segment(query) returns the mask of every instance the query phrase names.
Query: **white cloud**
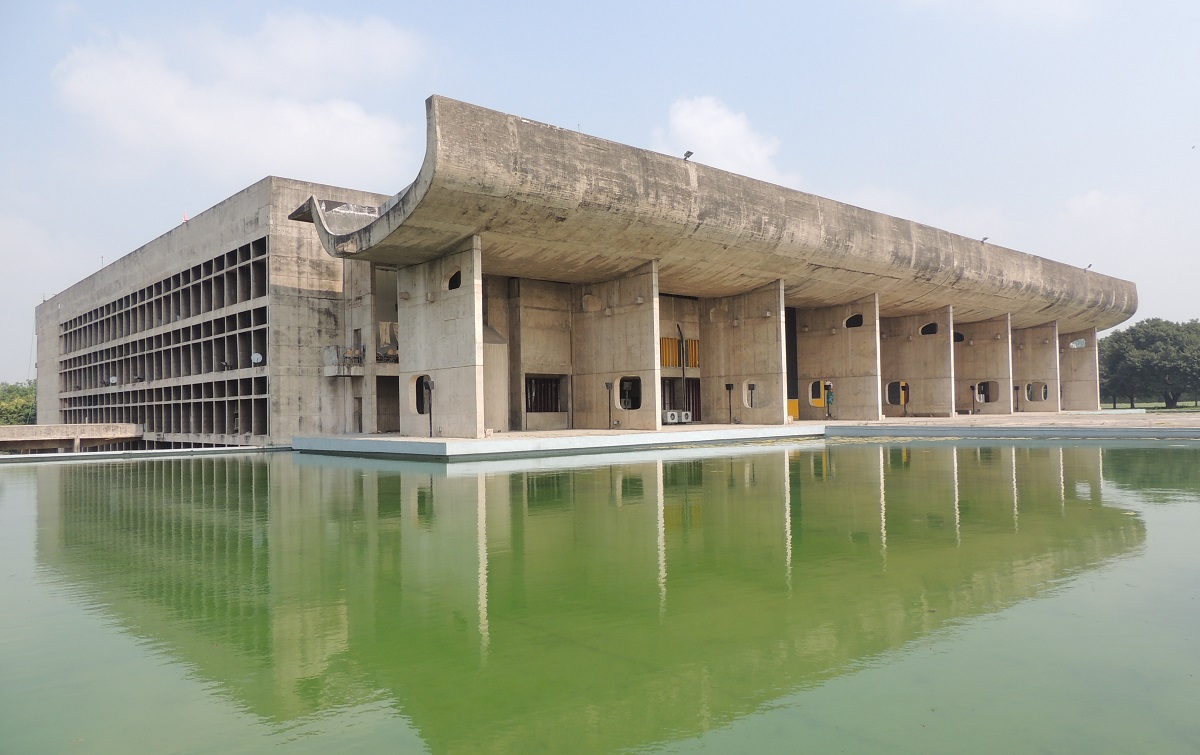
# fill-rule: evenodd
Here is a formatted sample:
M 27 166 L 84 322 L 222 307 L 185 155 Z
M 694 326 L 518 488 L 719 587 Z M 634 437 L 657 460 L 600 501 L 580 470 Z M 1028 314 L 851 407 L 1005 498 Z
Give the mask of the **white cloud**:
M 2 246 L 5 274 L 0 277 L 0 302 L 4 302 L 6 327 L 0 333 L 0 380 L 5 382 L 20 381 L 33 377 L 32 365 L 36 358 L 31 356 L 34 340 L 34 312 L 37 304 L 56 293 L 81 274 L 77 260 L 83 256 L 83 241 L 59 230 L 49 231 L 20 213 L 0 211 L 0 228 L 5 229 Z M 95 268 L 99 268 L 99 258 L 93 262 Z
M 692 151 L 697 162 L 773 183 L 795 187 L 800 183 L 798 177 L 783 171 L 776 165 L 776 156 L 781 142 L 776 138 L 756 131 L 745 114 L 733 111 L 718 99 L 709 95 L 686 99 L 677 99 L 670 107 L 668 127 L 665 132 L 660 129 L 655 132 L 652 143 L 655 150 L 669 154 L 682 156 L 685 151 Z
M 352 22 L 313 16 L 268 19 L 261 29 L 240 38 L 211 28 L 191 30 L 187 38 L 144 40 L 127 37 L 77 48 L 58 65 L 53 76 L 60 100 L 92 127 L 100 169 L 126 173 L 131 165 L 159 171 L 168 166 L 202 177 L 248 182 L 272 174 L 386 190 L 406 183 L 420 153 L 414 128 L 360 103 L 382 95 L 390 105 L 396 83 L 414 71 L 422 46 L 411 34 L 380 19 Z M 324 55 L 330 49 L 354 50 L 354 55 Z
M 898 0 L 901 7 L 913 10 L 947 11 L 964 14 L 993 16 L 1013 21 L 1038 25 L 1070 23 L 1086 18 L 1095 10 L 1096 0 Z

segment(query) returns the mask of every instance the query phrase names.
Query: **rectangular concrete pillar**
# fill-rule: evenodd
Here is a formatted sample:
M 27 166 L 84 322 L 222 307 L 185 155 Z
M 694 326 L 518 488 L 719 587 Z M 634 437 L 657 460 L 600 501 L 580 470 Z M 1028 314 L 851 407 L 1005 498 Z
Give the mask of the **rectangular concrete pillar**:
M 707 423 L 726 423 L 731 421 L 748 424 L 785 424 L 787 416 L 783 297 L 783 284 L 781 280 L 753 292 L 724 298 L 701 300 L 700 337 L 702 352 L 700 368 L 702 413 Z M 734 385 L 730 392 L 726 385 Z
M 825 308 L 796 310 L 797 350 L 801 419 L 817 420 L 826 418 L 827 413 L 834 419 L 859 420 L 879 420 L 882 416 L 880 369 L 878 299 L 876 294 L 851 304 Z M 824 383 L 832 383 L 833 402 L 826 406 Z
M 1058 338 L 1059 356 L 1059 368 L 1062 402 L 1062 411 L 1100 411 L 1100 403 L 1098 359 L 1098 347 L 1095 327 L 1087 330 L 1068 333 L 1060 333 Z
M 1012 352 L 1014 388 L 1014 411 L 1029 412 L 1059 412 L 1060 405 L 1058 335 L 1057 322 L 1046 325 L 1014 330 L 1012 334 Z
M 437 437 L 479 438 L 484 432 L 482 285 L 479 239 L 476 235 L 460 251 L 429 262 L 397 270 L 399 333 L 400 433 L 409 436 L 429 436 L 431 417 L 423 409 L 432 409 L 432 436 Z M 418 383 L 426 376 L 435 383 L 427 407 Z
M 957 413 L 1011 414 L 1013 410 L 1012 354 L 1010 316 L 1006 314 L 1000 317 L 973 323 L 956 323 L 953 329 L 963 337 L 953 344 L 954 358 L 955 404 Z
M 572 286 L 572 340 L 574 428 L 609 428 L 610 407 L 613 426 L 626 430 L 658 430 L 661 425 L 661 403 L 657 261 L 650 261 L 621 278 L 599 283 Z M 611 403 L 605 383 L 612 383 Z
M 885 416 L 954 416 L 953 319 L 952 307 L 947 307 L 919 315 L 880 319 L 880 357 L 882 384 L 883 412 Z

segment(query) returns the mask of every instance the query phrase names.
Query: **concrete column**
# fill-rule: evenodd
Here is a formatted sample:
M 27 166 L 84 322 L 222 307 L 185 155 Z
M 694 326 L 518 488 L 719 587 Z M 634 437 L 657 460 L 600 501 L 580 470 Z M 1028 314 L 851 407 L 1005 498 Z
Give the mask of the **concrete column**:
M 963 336 L 962 340 L 953 343 L 954 357 L 955 405 L 958 412 L 971 412 L 985 414 L 1011 414 L 1013 410 L 1012 354 L 1010 316 L 1006 315 L 981 322 L 955 324 L 954 330 Z
M 599 283 L 572 286 L 572 340 L 574 428 L 607 428 L 609 424 L 609 393 L 604 383 L 612 382 L 612 421 L 619 429 L 656 430 L 661 426 L 661 399 L 659 346 L 658 263 L 652 260 L 621 278 Z M 620 386 L 623 379 L 638 387 L 641 399 L 638 408 L 629 409 L 622 407 Z
M 1031 412 L 1059 412 L 1060 406 L 1058 336 L 1057 322 L 1046 325 L 1014 330 L 1012 334 L 1012 350 L 1014 389 L 1014 411 Z
M 400 431 L 404 436 L 429 436 L 430 416 L 418 413 L 417 394 L 419 377 L 426 375 L 434 381 L 431 404 L 434 437 L 480 438 L 484 430 L 482 291 L 479 237 L 475 236 L 457 252 L 429 262 L 400 269 L 397 273 L 399 332 Z
M 819 420 L 826 418 L 827 408 L 834 419 L 877 420 L 882 417 L 879 341 L 878 297 L 874 294 L 851 304 L 825 308 L 796 310 L 797 350 L 801 419 Z M 826 407 L 823 399 L 813 398 L 813 383 L 832 382 L 834 398 L 832 406 Z
M 1068 333 L 1060 333 L 1058 338 L 1059 356 L 1059 369 L 1062 404 L 1061 409 L 1067 411 L 1100 411 L 1098 357 L 1098 347 L 1095 327 L 1087 330 Z
M 952 308 L 948 306 L 937 311 L 906 317 L 880 318 L 880 358 L 883 395 L 882 407 L 885 416 L 954 416 L 953 317 Z M 889 393 L 901 394 L 890 387 L 892 383 L 908 384 L 908 404 L 889 403 Z
M 730 393 L 725 386 L 732 383 L 732 413 L 734 422 L 753 424 L 785 424 L 787 416 L 783 297 L 783 284 L 781 280 L 753 292 L 719 299 L 705 299 L 700 302 L 701 378 L 702 415 L 706 423 L 726 423 L 730 421 Z

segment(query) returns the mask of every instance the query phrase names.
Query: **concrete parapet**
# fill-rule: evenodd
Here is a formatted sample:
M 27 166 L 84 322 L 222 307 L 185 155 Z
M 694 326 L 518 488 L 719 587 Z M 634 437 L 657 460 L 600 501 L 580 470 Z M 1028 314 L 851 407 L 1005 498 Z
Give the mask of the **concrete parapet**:
M 125 423 L 97 423 L 93 424 L 52 424 L 0 426 L 0 450 L 15 451 L 52 450 L 79 451 L 83 448 L 141 439 L 143 432 L 142 425 Z

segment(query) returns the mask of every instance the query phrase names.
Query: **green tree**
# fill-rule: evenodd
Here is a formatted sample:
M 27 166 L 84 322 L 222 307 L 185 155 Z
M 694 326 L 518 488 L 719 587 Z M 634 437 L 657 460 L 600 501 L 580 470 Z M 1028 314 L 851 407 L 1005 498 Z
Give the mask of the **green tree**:
M 36 396 L 36 380 L 14 383 L 0 383 L 0 425 L 37 424 Z
M 1101 392 L 1112 398 L 1114 407 L 1118 396 L 1127 397 L 1132 408 L 1137 397 L 1160 397 L 1167 408 L 1176 408 L 1184 391 L 1195 391 L 1200 384 L 1200 322 L 1175 323 L 1153 317 L 1138 323 L 1125 330 L 1112 333 L 1100 341 Z

